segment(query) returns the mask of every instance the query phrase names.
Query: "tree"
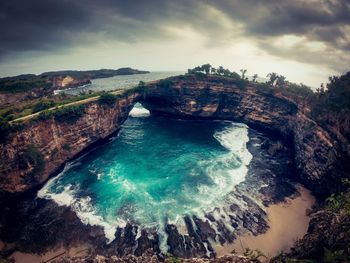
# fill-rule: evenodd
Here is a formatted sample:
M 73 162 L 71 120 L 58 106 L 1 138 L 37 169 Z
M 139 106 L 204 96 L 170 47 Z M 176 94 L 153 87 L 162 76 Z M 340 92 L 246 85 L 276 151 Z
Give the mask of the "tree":
M 217 71 L 216 68 L 212 67 L 211 70 L 211 74 L 215 75 L 216 73 L 217 75 Z
M 222 66 L 219 66 L 218 70 L 217 68 L 217 72 L 219 75 L 223 75 L 225 70 L 224 69 Z
M 284 75 L 279 75 L 278 77 L 277 75 L 276 84 L 277 86 L 281 86 L 285 84 L 286 82 L 286 77 L 282 76 Z
M 245 75 L 247 72 L 247 70 L 245 69 L 241 69 L 240 71 L 242 74 L 242 79 L 245 80 Z
M 209 74 L 211 69 L 211 65 L 209 64 L 205 64 L 201 66 L 201 70 L 205 72 L 205 74 L 209 75 L 207 74 Z
M 269 81 L 267 83 L 270 85 L 274 86 L 276 81 L 277 81 L 278 77 L 278 74 L 274 72 L 267 74 L 267 77 L 269 77 Z
M 253 77 L 252 81 L 255 82 L 257 82 L 258 74 L 254 74 Z

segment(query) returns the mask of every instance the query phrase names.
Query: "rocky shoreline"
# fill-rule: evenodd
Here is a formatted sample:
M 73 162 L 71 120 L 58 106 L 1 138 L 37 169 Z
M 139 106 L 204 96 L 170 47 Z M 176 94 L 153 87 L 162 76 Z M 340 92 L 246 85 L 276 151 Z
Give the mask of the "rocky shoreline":
M 164 225 L 167 235 L 166 243 L 169 248 L 168 252 L 177 257 L 186 258 L 200 257 L 209 258 L 216 258 L 216 252 L 213 245 L 225 246 L 234 242 L 238 235 L 249 232 L 253 235 L 258 235 L 267 231 L 269 227 L 266 213 L 263 207 L 283 201 L 285 197 L 296 195 L 294 169 L 290 151 L 278 141 L 270 139 L 263 134 L 250 129 L 248 148 L 254 157 L 249 166 L 249 172 L 244 182 L 237 186 L 230 196 L 231 203 L 220 205 L 202 218 L 195 216 L 185 216 L 183 220 L 184 224 L 181 231 L 178 227 L 182 225 L 168 224 Z M 102 227 L 84 225 L 70 208 L 56 205 L 53 201 L 30 197 L 11 204 L 2 204 L 4 212 L 1 223 L 0 239 L 11 245 L 2 251 L 3 256 L 9 256 L 15 251 L 35 253 L 43 253 L 58 246 L 73 247 L 79 244 L 84 243 L 93 248 L 90 254 L 122 257 L 130 254 L 140 256 L 150 249 L 160 257 L 161 253 L 159 236 L 156 229 L 142 229 L 136 225 L 127 224 L 124 228 L 118 228 L 113 242 L 108 245 Z M 256 203 L 255 198 L 262 200 L 261 204 Z M 252 187 L 252 185 L 261 185 L 261 187 Z M 246 204 L 242 208 L 240 204 Z
M 167 242 L 170 254 L 184 258 L 202 257 L 213 258 L 217 255 L 210 241 L 214 240 L 222 245 L 233 243 L 238 235 L 248 231 L 255 235 L 266 232 L 268 225 L 263 207 L 278 202 L 295 193 L 295 183 L 300 182 L 309 188 L 321 201 L 331 193 L 347 170 L 348 146 L 341 144 L 340 135 L 314 121 L 310 116 L 308 107 L 280 93 L 258 89 L 254 86 L 240 87 L 230 78 L 187 76 L 173 78 L 149 84 L 147 93 L 130 93 L 127 98 L 118 101 L 109 109 L 91 103 L 76 124 L 60 124 L 52 120 L 32 123 L 30 128 L 16 134 L 14 138 L 9 144 L 1 146 L 0 153 L 1 159 L 7 161 L 1 165 L 1 190 L 15 193 L 30 189 L 45 182 L 58 167 L 90 145 L 106 137 L 117 130 L 126 118 L 134 103 L 140 102 L 153 113 L 184 118 L 226 120 L 242 122 L 264 133 L 249 134 L 253 141 L 248 146 L 254 157 L 262 155 L 251 162 L 246 182 L 238 186 L 231 196 L 233 200 L 240 200 L 248 210 L 232 203 L 227 206 L 213 208 L 213 212 L 206 215 L 204 219 L 193 216 L 184 217 L 185 231 L 172 224 L 166 224 Z M 163 258 L 159 245 L 161 241 L 155 229 L 141 230 L 135 225 L 128 224 L 123 228 L 117 228 L 116 239 L 107 245 L 102 228 L 83 225 L 73 212 L 67 207 L 60 207 L 51 201 L 36 199 L 22 200 L 18 202 L 13 200 L 9 204 L 2 200 L 3 213 L 0 219 L 0 239 L 6 242 L 7 246 L 1 252 L 3 256 L 8 256 L 15 250 L 40 253 L 59 244 L 71 246 L 85 240 L 95 248 L 90 257 L 102 254 L 107 257 L 117 256 L 124 257 L 130 254 L 141 256 L 151 249 L 159 258 Z M 340 230 L 349 225 L 346 217 L 325 211 L 312 213 L 312 219 L 306 236 L 296 244 L 290 255 L 302 258 L 319 249 L 326 243 L 325 238 L 345 244 L 350 238 Z M 39 179 L 32 178 L 33 165 L 29 163 L 24 168 L 16 163 L 19 155 L 23 154 L 28 143 L 34 143 L 39 146 L 38 150 L 49 162 Z M 256 178 L 264 178 L 259 191 L 254 191 L 250 186 L 256 182 Z M 70 142 L 77 142 L 74 152 L 65 150 L 63 146 Z M 332 223 L 336 227 L 328 232 L 321 229 Z M 263 204 L 258 204 L 254 202 L 254 195 L 263 199 Z M 55 148 L 59 149 L 59 158 L 55 158 Z M 258 144 L 262 152 L 255 151 Z M 72 233 L 70 237 L 65 233 Z

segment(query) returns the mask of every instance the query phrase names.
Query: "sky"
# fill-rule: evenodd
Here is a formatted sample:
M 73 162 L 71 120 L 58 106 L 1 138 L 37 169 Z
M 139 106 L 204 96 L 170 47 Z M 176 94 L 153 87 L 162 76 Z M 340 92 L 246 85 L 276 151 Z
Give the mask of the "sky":
M 238 72 L 242 69 L 247 69 L 250 76 L 256 73 L 263 78 L 270 72 L 276 72 L 285 76 L 291 81 L 317 87 L 331 75 L 337 75 L 350 71 L 350 0 L 217 0 L 213 1 L 187 0 L 15 0 L 0 0 L 0 77 L 28 73 L 38 73 L 55 70 L 72 69 L 82 70 L 90 69 L 130 67 L 144 70 L 157 71 L 179 70 L 184 71 L 198 65 L 209 63 L 216 67 L 220 65 Z

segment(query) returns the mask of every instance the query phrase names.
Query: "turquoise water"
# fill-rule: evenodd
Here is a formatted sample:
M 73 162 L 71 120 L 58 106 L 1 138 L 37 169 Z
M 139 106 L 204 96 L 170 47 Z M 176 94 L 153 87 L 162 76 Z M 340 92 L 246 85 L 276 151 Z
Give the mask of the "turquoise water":
M 247 172 L 247 166 L 252 158 L 246 147 L 248 139 L 248 130 L 246 126 L 229 122 L 199 121 L 188 121 L 149 116 L 146 110 L 138 106 L 131 112 L 129 119 L 125 122 L 119 135 L 108 143 L 94 150 L 72 163 L 68 164 L 62 173 L 48 182 L 39 192 L 39 197 L 52 199 L 61 205 L 66 205 L 71 207 L 85 224 L 100 225 L 104 227 L 107 239 L 113 240 L 116 227 L 124 225 L 127 221 L 146 227 L 155 227 L 161 230 L 165 222 L 175 222 L 188 214 L 201 214 L 206 212 L 222 201 L 228 193 L 232 191 L 235 185 L 243 181 Z

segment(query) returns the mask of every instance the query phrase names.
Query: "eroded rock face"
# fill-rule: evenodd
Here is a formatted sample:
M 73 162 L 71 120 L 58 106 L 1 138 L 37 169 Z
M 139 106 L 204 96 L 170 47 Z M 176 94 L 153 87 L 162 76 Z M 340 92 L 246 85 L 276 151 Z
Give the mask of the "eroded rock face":
M 226 255 L 215 259 L 193 258 L 189 259 L 171 258 L 159 258 L 155 255 L 153 251 L 149 250 L 144 253 L 144 254 L 140 256 L 136 256 L 130 255 L 122 257 L 112 256 L 108 257 L 100 255 L 94 256 L 83 257 L 69 258 L 62 258 L 57 260 L 51 261 L 57 263 L 81 263 L 85 262 L 98 263 L 146 263 L 144 262 L 153 263 L 158 263 L 162 262 L 169 263 L 175 262 L 192 263 L 245 263 L 256 262 L 250 260 L 245 257 L 236 255 Z
M 339 174 L 340 167 L 339 163 L 346 147 L 339 145 L 337 138 L 320 126 L 309 117 L 304 107 L 281 95 L 254 87 L 239 88 L 233 79 L 213 77 L 214 76 L 202 77 L 187 76 L 170 78 L 167 85 L 157 82 L 150 84 L 150 91 L 142 98 L 137 94 L 132 94 L 127 98 L 119 100 L 113 108 L 100 107 L 97 103 L 88 103 L 84 116 L 73 124 L 61 123 L 51 120 L 32 123 L 21 132 L 17 133 L 8 144 L 0 146 L 1 163 L 0 168 L 0 189 L 9 192 L 21 192 L 46 180 L 58 167 L 93 143 L 108 136 L 116 131 L 127 117 L 136 100 L 141 100 L 143 105 L 152 112 L 182 117 L 216 119 L 225 119 L 244 123 L 252 127 L 281 137 L 295 152 L 295 163 L 301 180 L 317 194 L 327 194 L 327 189 L 322 185 L 332 182 Z M 28 176 L 34 168 L 20 162 L 20 156 L 30 144 L 35 145 L 43 155 L 46 165 L 41 175 L 37 176 Z
M 240 89 L 233 79 L 221 78 L 211 76 L 205 77 L 186 76 L 173 78 L 165 85 L 161 82 L 153 84 L 153 90 L 147 94 L 142 103 L 144 107 L 154 113 L 171 115 L 180 117 L 216 119 L 222 119 L 245 123 L 251 127 L 281 137 L 295 153 L 295 164 L 301 180 L 317 194 L 327 194 L 327 188 L 323 185 L 330 182 L 337 177 L 338 160 L 340 160 L 341 151 L 336 139 L 309 117 L 303 106 L 280 94 L 248 86 Z
M 306 259 L 310 258 L 322 261 L 324 254 L 326 248 L 332 251 L 343 250 L 350 242 L 350 236 L 348 231 L 350 228 L 350 217 L 344 213 L 336 213 L 325 210 L 321 210 L 311 215 L 311 220 L 309 225 L 307 234 L 301 239 L 297 241 L 291 251 L 287 256 L 295 258 Z M 344 255 L 346 255 L 345 251 Z
M 42 183 L 48 179 L 49 175 L 55 172 L 66 162 L 80 153 L 95 142 L 106 138 L 117 131 L 121 125 L 127 118 L 130 111 L 139 98 L 139 94 L 136 93 L 117 100 L 114 105 L 109 106 L 105 105 L 101 105 L 95 101 L 90 102 L 85 105 L 84 114 L 74 123 L 59 121 L 52 119 L 37 121 L 33 121 L 25 125 L 22 131 L 16 133 L 6 145 L 0 145 L 0 190 L 11 193 L 22 192 Z M 35 170 L 33 163 L 25 157 L 25 153 L 30 146 L 35 147 L 35 152 L 42 157 L 44 165 L 40 171 Z

